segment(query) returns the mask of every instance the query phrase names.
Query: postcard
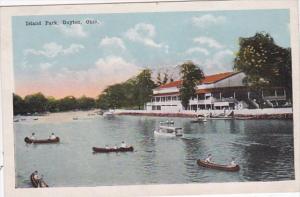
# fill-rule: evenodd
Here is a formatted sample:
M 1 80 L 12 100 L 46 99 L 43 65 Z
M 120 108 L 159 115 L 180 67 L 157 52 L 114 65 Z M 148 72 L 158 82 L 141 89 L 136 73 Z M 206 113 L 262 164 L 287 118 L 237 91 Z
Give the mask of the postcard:
M 4 143 L 4 183 L 5 196 L 139 196 L 243 193 L 260 192 L 299 192 L 299 123 L 293 120 L 299 119 L 299 45 L 297 0 L 283 1 L 238 1 L 125 3 L 111 4 L 33 6 L 1 7 L 1 72 Z

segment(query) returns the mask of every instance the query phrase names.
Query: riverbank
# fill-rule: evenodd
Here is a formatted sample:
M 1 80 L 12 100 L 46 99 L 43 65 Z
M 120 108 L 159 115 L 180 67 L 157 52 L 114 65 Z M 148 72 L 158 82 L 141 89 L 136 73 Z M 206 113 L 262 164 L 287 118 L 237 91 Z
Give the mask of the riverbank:
M 293 119 L 293 112 L 292 108 L 268 108 L 264 109 L 251 109 L 233 110 L 229 110 L 225 111 L 226 115 L 232 112 L 233 111 L 234 115 L 234 118 L 239 119 Z M 192 118 L 198 115 L 208 115 L 210 114 L 215 115 L 224 114 L 224 113 L 224 110 L 212 110 L 190 111 L 185 111 L 187 110 L 177 112 L 171 111 L 157 111 L 135 110 L 125 110 L 119 109 L 114 111 L 115 114 L 120 115 L 147 116 L 171 117 L 183 117 Z

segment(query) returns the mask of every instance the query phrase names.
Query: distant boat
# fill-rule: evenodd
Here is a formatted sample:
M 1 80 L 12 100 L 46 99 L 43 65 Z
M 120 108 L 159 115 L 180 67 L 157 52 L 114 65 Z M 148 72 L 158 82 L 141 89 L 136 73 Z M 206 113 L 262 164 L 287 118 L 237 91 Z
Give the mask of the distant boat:
M 15 119 L 15 120 L 12 121 L 14 122 L 19 122 L 20 120 L 19 119 Z
M 168 126 L 164 126 L 162 125 L 156 130 L 154 130 L 154 134 L 157 136 L 174 137 L 178 137 L 183 136 L 183 129 L 179 127 Z
M 73 117 L 73 120 L 78 120 L 78 117 Z
M 204 116 L 200 115 L 198 115 L 197 118 L 196 118 L 190 122 L 192 123 L 196 123 L 207 122 L 207 119 L 205 115 Z
M 112 111 L 108 111 L 103 113 L 103 117 L 111 118 L 114 117 L 114 113 Z
M 126 147 L 110 148 L 102 148 L 94 147 L 92 148 L 95 154 L 96 153 L 103 153 L 118 152 L 132 152 L 134 150 L 133 146 L 128 146 L 130 147 Z

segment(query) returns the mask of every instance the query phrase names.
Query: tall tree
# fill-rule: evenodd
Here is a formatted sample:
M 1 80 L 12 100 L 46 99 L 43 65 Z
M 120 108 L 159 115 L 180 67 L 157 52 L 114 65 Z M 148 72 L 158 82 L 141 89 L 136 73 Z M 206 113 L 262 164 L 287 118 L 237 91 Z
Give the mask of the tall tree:
M 138 108 L 141 109 L 144 104 L 149 101 L 150 101 L 152 93 L 153 88 L 155 88 L 155 84 L 152 79 L 151 75 L 152 73 L 150 69 L 144 69 L 141 73 L 137 75 L 136 80 L 136 84 L 137 102 Z
M 14 115 L 20 114 L 24 114 L 26 111 L 26 106 L 24 101 L 22 97 L 18 95 L 14 94 L 13 95 L 13 111 Z
M 24 100 L 25 104 L 27 107 L 27 112 L 31 113 L 38 112 L 38 113 L 47 111 L 48 101 L 45 96 L 41 93 L 40 92 L 35 94 L 25 96 Z
M 201 83 L 202 79 L 204 78 L 204 74 L 202 70 L 196 65 L 193 62 L 189 61 L 180 65 L 181 83 L 180 90 L 180 94 L 182 106 L 186 109 L 187 109 L 189 105 L 189 101 L 191 98 L 196 96 L 196 86 Z
M 257 89 L 264 87 L 285 87 L 287 91 L 287 96 L 291 99 L 292 91 L 292 79 L 291 56 L 291 52 L 290 48 L 284 48 L 277 45 L 274 40 L 269 34 L 264 32 L 259 32 L 261 33 L 256 33 L 253 37 L 245 38 L 240 38 L 239 43 L 240 47 L 234 61 L 234 68 L 235 70 L 244 72 L 246 75 L 244 82 L 249 85 Z
M 157 86 L 161 86 L 162 85 L 161 74 L 159 71 L 157 74 L 156 82 Z
M 165 73 L 164 71 L 164 75 L 163 82 L 161 83 L 166 84 L 168 81 L 169 80 L 167 70 Z

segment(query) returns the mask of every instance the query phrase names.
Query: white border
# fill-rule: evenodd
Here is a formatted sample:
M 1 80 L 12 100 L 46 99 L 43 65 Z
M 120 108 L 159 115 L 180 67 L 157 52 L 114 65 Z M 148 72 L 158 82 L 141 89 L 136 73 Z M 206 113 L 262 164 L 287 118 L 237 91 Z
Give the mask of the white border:
M 297 12 L 297 4 L 296 0 L 288 0 L 284 1 L 232 1 L 220 2 L 182 2 L 178 3 L 170 2 L 150 3 L 118 4 L 114 5 L 110 4 L 94 5 L 74 5 L 52 6 L 12 7 L 2 8 L 1 25 L 1 58 L 1 64 L 2 92 L 3 98 L 2 102 L 4 111 L 3 122 L 5 139 L 4 144 L 5 155 L 4 159 L 5 171 L 5 192 L 6 196 L 30 196 L 34 195 L 45 196 L 95 196 L 99 195 L 112 196 L 160 195 L 181 195 L 207 193 L 209 194 L 216 193 L 225 193 L 280 192 L 288 192 L 299 191 L 299 131 L 299 125 L 296 121 L 294 125 L 296 181 L 265 182 L 253 183 L 221 183 L 166 185 L 119 186 L 91 187 L 32 189 L 15 189 L 14 152 L 14 147 L 12 127 L 12 109 L 6 106 L 12 106 L 12 86 L 13 82 L 12 69 L 12 53 L 11 26 L 10 16 L 15 15 L 35 15 L 80 14 L 86 14 L 88 9 L 88 14 L 97 13 L 157 12 L 168 11 L 187 11 L 220 10 L 260 9 L 290 9 L 291 17 L 291 33 L 293 72 L 294 112 L 294 120 L 299 120 L 299 92 L 299 43 L 297 27 L 297 21 L 298 17 Z

